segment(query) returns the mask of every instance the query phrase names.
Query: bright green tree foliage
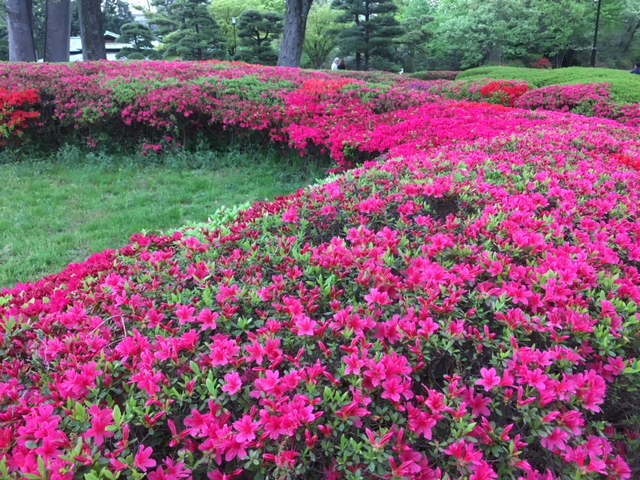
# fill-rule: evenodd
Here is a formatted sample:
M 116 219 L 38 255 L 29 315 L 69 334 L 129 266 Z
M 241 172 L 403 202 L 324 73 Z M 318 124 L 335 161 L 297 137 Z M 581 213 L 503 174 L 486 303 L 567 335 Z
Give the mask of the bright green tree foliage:
M 429 45 L 429 51 L 433 57 L 452 68 L 467 68 L 489 63 L 499 64 L 516 60 L 524 62 L 537 58 L 546 57 L 558 66 L 574 63 L 578 56 L 590 51 L 595 19 L 595 3 L 591 0 L 489 0 L 442 0 L 435 11 L 434 20 L 430 27 L 433 35 Z
M 308 16 L 306 34 L 304 44 L 304 53 L 306 56 L 308 66 L 312 68 L 319 68 L 326 67 L 327 61 L 332 55 L 337 45 L 335 33 L 337 26 L 336 20 L 338 13 L 332 9 L 329 3 L 315 3 L 312 7 Z
M 430 27 L 434 19 L 437 6 L 437 1 L 419 0 L 405 0 L 399 3 L 400 6 L 398 14 L 398 18 L 404 29 L 404 33 L 398 40 L 399 44 L 398 55 L 399 60 L 405 72 L 409 73 L 421 68 L 430 68 L 430 57 L 428 51 L 428 46 L 430 41 L 433 36 Z
M 632 65 L 640 60 L 640 34 L 640 0 L 606 0 L 602 6 L 603 26 L 598 47 L 598 62 L 606 61 L 606 65 L 617 68 L 630 69 Z

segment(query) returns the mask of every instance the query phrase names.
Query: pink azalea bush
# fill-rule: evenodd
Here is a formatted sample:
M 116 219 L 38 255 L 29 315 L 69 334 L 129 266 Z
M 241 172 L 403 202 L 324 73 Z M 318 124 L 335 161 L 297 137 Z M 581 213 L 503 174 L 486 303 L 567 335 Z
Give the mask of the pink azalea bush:
M 596 115 L 610 119 L 613 115 L 614 103 L 610 91 L 610 86 L 606 84 L 591 84 L 589 85 L 557 85 L 531 90 L 516 101 L 515 106 L 520 108 L 549 110 L 570 112 L 592 116 Z
M 381 154 L 383 158 L 272 203 L 258 203 L 224 226 L 192 228 L 168 236 L 136 235 L 123 250 L 106 252 L 33 284 L 19 285 L 0 294 L 0 472 L 3 477 L 64 479 L 139 478 L 159 479 L 302 478 L 472 479 L 635 478 L 640 472 L 640 416 L 636 400 L 640 371 L 640 314 L 639 142 L 637 129 L 611 121 L 553 112 L 532 112 L 495 105 L 454 102 L 391 86 L 371 88 L 357 80 L 322 76 L 299 79 L 293 70 L 263 70 L 264 79 L 242 81 L 240 73 L 251 66 L 218 66 L 233 101 L 201 79 L 175 89 L 168 74 L 158 89 L 133 84 L 131 124 L 164 130 L 179 108 L 183 117 L 257 131 L 300 150 L 325 149 L 341 167 Z M 237 104 L 250 105 L 263 97 L 265 106 L 242 112 Z

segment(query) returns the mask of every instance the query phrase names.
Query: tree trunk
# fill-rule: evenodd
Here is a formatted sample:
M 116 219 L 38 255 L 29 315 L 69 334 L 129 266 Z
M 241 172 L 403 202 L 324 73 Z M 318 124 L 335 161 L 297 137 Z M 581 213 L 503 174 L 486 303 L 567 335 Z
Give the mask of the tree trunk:
M 101 0 L 78 0 L 78 7 L 83 58 L 84 61 L 88 61 L 106 59 L 106 50 L 104 40 L 104 34 L 103 17 L 101 9 Z
M 70 39 L 71 15 L 70 0 L 47 0 L 45 51 L 44 60 L 48 62 L 68 62 L 70 53 Z
M 287 9 L 285 21 L 283 41 L 281 47 L 277 64 L 278 66 L 293 67 L 299 67 L 303 49 L 308 14 L 313 0 L 287 0 Z
M 636 21 L 631 27 L 627 29 L 628 36 L 626 41 L 622 44 L 621 49 L 621 53 L 625 54 L 629 51 L 634 39 L 636 33 L 640 27 L 640 21 Z
M 31 0 L 7 0 L 6 4 L 8 20 L 9 60 L 20 62 L 35 62 L 36 58 L 32 22 L 32 4 Z

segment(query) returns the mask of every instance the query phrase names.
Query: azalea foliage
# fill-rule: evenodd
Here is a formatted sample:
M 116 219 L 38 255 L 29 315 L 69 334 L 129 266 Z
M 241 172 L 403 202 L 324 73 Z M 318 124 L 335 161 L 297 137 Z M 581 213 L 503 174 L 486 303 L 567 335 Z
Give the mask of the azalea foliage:
M 158 89 L 113 78 L 103 82 L 105 96 L 91 97 L 95 83 L 76 84 L 77 95 L 54 101 L 60 121 L 74 116 L 81 104 L 110 115 L 115 94 L 131 93 L 130 106 L 116 111 L 129 125 L 171 131 L 180 118 L 205 131 L 211 119 L 230 128 L 258 130 L 301 151 L 326 150 L 342 168 L 382 153 L 382 158 L 271 203 L 257 203 L 223 226 L 192 228 L 168 236 L 136 235 L 124 249 L 102 253 L 53 277 L 4 291 L 0 298 L 0 472 L 6 476 L 59 479 L 322 478 L 498 479 L 608 478 L 627 479 L 638 477 L 640 414 L 636 401 L 640 374 L 640 255 L 638 130 L 612 121 L 555 112 L 533 112 L 496 105 L 447 101 L 404 83 L 373 86 L 360 80 L 238 65 L 219 69 L 220 79 L 188 82 L 175 89 L 166 78 Z M 86 108 L 76 120 L 89 121 Z

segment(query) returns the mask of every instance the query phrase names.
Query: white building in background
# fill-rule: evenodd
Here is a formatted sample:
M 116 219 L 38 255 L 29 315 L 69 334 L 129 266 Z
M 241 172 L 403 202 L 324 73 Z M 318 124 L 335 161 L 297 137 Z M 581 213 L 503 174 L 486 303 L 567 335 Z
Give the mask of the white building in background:
M 106 52 L 107 54 L 107 60 L 116 60 L 116 54 L 126 47 L 131 47 L 131 43 L 120 43 L 116 42 L 119 35 L 115 33 L 107 31 L 104 35 Z M 83 61 L 81 37 L 70 37 L 70 61 Z

